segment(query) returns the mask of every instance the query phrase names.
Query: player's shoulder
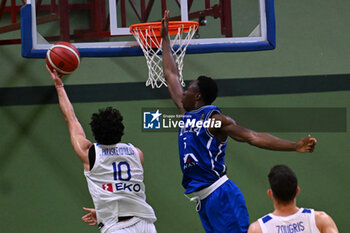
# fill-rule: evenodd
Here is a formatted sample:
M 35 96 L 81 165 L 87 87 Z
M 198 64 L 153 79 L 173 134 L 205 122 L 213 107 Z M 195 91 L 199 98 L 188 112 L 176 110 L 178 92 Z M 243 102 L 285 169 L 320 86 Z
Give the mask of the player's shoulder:
M 321 232 L 323 232 L 323 229 L 327 229 L 327 232 L 332 232 L 337 233 L 338 231 L 336 226 L 333 220 L 326 212 L 322 211 L 314 211 L 315 215 L 315 220 L 317 228 L 320 229 Z
M 144 163 L 144 155 L 140 148 L 136 147 L 133 148 L 135 148 L 140 159 L 141 164 L 143 165 Z
M 215 112 L 217 113 L 221 113 L 221 109 L 217 106 L 213 105 L 205 105 L 195 110 L 191 111 L 193 113 L 211 113 Z
M 221 109 L 217 106 L 213 105 L 208 105 L 204 106 L 206 110 L 211 111 L 212 111 L 216 112 L 221 113 Z
M 139 148 L 134 145 L 130 143 L 124 142 L 120 142 L 115 145 L 118 147 L 130 148 L 129 149 L 129 150 L 136 151 L 139 153 L 143 153 L 142 152 Z
M 213 112 L 215 113 L 211 114 L 211 118 L 215 118 L 216 120 L 221 121 L 223 125 L 233 124 L 236 125 L 236 121 L 232 118 L 231 117 L 224 114 L 217 112 Z
M 253 222 L 249 227 L 248 232 L 249 233 L 262 233 L 262 230 L 258 221 Z
M 120 143 L 116 144 L 121 147 L 126 147 L 131 148 L 132 154 L 135 155 L 140 158 L 141 165 L 143 165 L 144 161 L 144 155 L 141 149 L 130 143 L 127 143 L 123 142 L 125 143 L 120 142 Z
M 131 148 L 136 149 L 137 147 L 131 143 L 127 142 L 119 142 L 118 144 L 117 142 L 117 147 L 127 147 Z
M 331 221 L 332 219 L 326 212 L 322 211 L 314 211 L 315 215 L 316 224 L 319 223 L 323 223 Z
M 328 220 L 332 218 L 326 213 L 327 212 L 322 211 L 314 211 L 316 220 L 318 219 L 319 220 Z
M 143 154 L 142 150 L 139 148 L 135 146 L 134 147 L 139 154 Z
M 134 145 L 130 143 L 126 142 L 120 142 L 115 145 L 120 146 L 125 146 L 123 147 L 128 146 L 134 147 Z

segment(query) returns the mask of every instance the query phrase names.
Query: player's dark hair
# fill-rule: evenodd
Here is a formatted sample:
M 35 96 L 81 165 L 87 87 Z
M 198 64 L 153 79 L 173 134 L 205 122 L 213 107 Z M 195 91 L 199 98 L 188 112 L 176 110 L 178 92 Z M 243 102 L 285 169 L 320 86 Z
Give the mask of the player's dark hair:
M 296 175 L 293 171 L 292 169 L 285 165 L 276 165 L 271 169 L 269 174 L 268 175 L 269 182 L 274 196 L 277 200 L 284 203 L 288 203 L 292 201 L 295 197 L 297 192 L 298 183 Z
M 201 94 L 202 98 L 207 105 L 211 104 L 216 98 L 217 97 L 218 89 L 216 82 L 212 78 L 205 76 L 200 76 L 196 79 L 198 80 L 198 85 L 199 91 Z
M 104 145 L 108 145 L 115 144 L 121 141 L 121 139 L 124 133 L 123 117 L 118 110 L 111 107 L 107 107 L 106 109 L 99 109 L 99 112 L 92 115 L 90 125 L 96 142 Z

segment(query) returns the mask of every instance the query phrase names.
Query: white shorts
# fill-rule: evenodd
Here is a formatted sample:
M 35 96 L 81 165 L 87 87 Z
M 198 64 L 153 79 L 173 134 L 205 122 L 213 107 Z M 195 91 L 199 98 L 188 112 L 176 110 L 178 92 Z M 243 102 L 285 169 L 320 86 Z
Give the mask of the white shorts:
M 156 229 L 153 223 L 137 217 L 134 217 L 127 221 L 119 222 L 107 229 L 105 233 L 157 233 Z

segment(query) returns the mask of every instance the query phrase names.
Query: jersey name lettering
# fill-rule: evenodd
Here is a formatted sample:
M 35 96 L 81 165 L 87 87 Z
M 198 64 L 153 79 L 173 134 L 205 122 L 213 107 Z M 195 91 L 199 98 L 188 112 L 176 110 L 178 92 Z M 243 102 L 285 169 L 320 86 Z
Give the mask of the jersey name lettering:
M 305 229 L 304 225 L 302 221 L 300 221 L 300 222 L 287 225 L 278 225 L 276 226 L 278 230 L 278 233 L 296 233 L 304 231 Z
M 125 155 L 134 155 L 134 151 L 129 147 L 117 147 L 115 148 L 103 148 L 102 151 L 102 155 L 104 156 Z

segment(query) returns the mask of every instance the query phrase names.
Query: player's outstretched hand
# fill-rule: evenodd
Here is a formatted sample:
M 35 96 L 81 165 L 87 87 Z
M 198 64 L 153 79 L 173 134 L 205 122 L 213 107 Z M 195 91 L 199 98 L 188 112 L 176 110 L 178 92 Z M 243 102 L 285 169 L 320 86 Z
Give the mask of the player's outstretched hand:
M 91 208 L 87 208 L 83 207 L 83 208 L 86 212 L 90 212 L 89 213 L 83 216 L 82 219 L 85 222 L 92 226 L 97 224 L 96 211 L 96 210 Z
M 313 139 L 309 134 L 308 137 L 300 139 L 301 140 L 297 141 L 297 146 L 296 151 L 299 152 L 313 152 L 317 141 L 314 137 Z
M 47 64 L 46 67 L 51 76 L 52 79 L 56 88 L 59 87 L 63 87 L 63 83 L 60 76 L 58 74 L 56 70 L 54 69 L 52 72 L 49 68 Z
M 161 32 L 161 36 L 163 37 L 167 37 L 168 35 L 168 25 L 169 15 L 170 11 L 169 10 L 165 10 L 164 13 L 164 15 L 161 21 L 162 23 Z

